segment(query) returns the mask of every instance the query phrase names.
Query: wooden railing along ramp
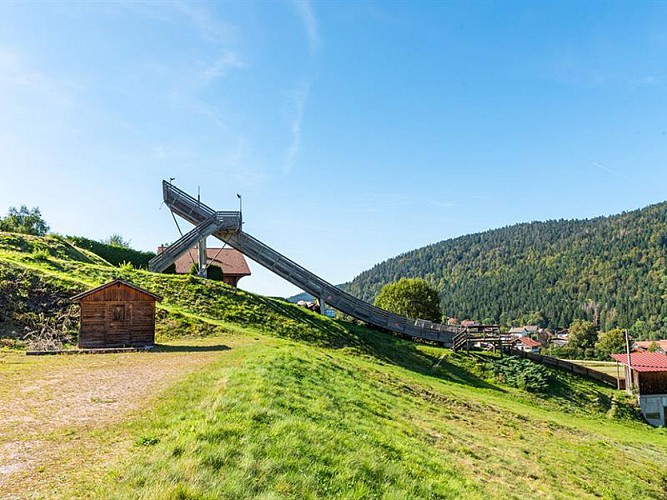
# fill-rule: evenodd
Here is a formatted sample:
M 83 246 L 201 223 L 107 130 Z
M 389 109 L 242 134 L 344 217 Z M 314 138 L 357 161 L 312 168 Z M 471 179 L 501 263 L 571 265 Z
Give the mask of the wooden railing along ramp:
M 620 378 L 615 377 L 606 373 L 592 369 L 582 365 L 558 358 L 543 355 L 536 353 L 528 352 L 513 348 L 510 350 L 511 354 L 524 358 L 527 358 L 539 363 L 555 367 L 596 380 L 619 389 L 625 389 L 625 380 Z
M 163 181 L 163 193 L 164 201 L 174 214 L 195 225 L 195 228 L 171 245 L 149 263 L 149 270 L 160 272 L 165 269 L 197 241 L 210 235 L 214 236 L 294 285 L 318 298 L 322 308 L 325 303 L 348 315 L 375 326 L 416 339 L 422 339 L 435 342 L 447 347 L 453 347 L 455 337 L 463 331 L 462 327 L 439 324 L 424 320 L 414 320 L 383 310 L 357 298 L 322 279 L 242 230 L 242 214 L 238 212 L 217 212 L 168 182 Z

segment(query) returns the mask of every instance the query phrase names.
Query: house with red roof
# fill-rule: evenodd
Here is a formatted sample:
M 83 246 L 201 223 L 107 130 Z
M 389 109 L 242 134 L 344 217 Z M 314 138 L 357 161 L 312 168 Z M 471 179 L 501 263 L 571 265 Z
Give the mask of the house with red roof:
M 252 275 L 244 255 L 237 250 L 232 248 L 206 248 L 207 262 L 207 266 L 221 268 L 224 282 L 232 286 L 236 287 L 239 281 L 242 277 Z M 194 265 L 198 265 L 198 249 L 194 247 L 179 257 L 175 262 L 175 274 L 188 274 Z M 163 253 L 165 246 L 158 246 L 157 253 Z
M 638 399 L 642 414 L 651 425 L 658 426 L 665 426 L 667 421 L 667 355 L 659 352 L 635 352 L 630 354 L 612 354 L 611 357 L 624 366 L 626 374 L 626 381 L 631 381 L 631 385 L 636 388 Z
M 517 338 L 513 340 L 512 345 L 515 349 L 521 350 L 527 352 L 539 353 L 540 348 L 541 346 L 540 342 L 536 341 L 529 337 L 522 336 Z
M 653 341 L 635 341 L 632 346 L 633 351 L 646 352 L 650 350 L 653 345 L 656 349 L 656 353 L 657 352 L 667 353 L 667 340 L 657 340 Z

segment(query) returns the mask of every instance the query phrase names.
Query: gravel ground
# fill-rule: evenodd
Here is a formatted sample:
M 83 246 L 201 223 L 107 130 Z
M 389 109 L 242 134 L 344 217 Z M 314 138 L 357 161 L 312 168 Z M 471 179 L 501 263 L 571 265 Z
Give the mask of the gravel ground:
M 40 485 L 47 482 L 40 478 L 46 472 L 50 474 L 80 466 L 96 455 L 95 450 L 85 450 L 86 436 L 130 418 L 134 412 L 149 406 L 153 396 L 174 382 L 219 357 L 224 350 L 212 351 L 136 353 L 31 357 L 18 353 L 0 353 L 0 498 L 36 498 L 57 496 L 41 491 Z M 109 460 L 109 449 L 99 459 Z

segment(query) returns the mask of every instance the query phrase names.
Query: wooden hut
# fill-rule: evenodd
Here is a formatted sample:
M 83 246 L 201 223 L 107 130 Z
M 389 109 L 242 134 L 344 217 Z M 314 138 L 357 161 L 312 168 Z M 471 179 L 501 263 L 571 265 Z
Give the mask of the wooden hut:
M 81 316 L 78 346 L 84 348 L 127 347 L 149 346 L 154 344 L 155 336 L 155 313 L 156 301 L 162 301 L 161 297 L 120 279 L 108 283 L 74 296 L 71 300 L 80 304 Z

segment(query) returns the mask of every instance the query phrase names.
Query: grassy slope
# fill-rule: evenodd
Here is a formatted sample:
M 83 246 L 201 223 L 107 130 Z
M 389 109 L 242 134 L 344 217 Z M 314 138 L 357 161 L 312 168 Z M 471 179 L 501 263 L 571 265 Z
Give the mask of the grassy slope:
M 221 496 L 302 497 L 509 497 L 546 496 L 554 497 L 667 498 L 667 436 L 662 429 L 652 429 L 631 416 L 623 401 L 613 411 L 609 389 L 559 373 L 549 396 L 539 397 L 485 380 L 474 360 L 433 346 L 419 345 L 358 327 L 329 320 L 285 304 L 189 277 L 159 276 L 139 271 L 121 270 L 125 277 L 165 296 L 160 322 L 161 333 L 173 335 L 184 331 L 244 340 L 211 364 L 162 393 L 132 421 L 82 437 L 114 451 L 103 471 L 92 475 L 79 465 L 59 488 L 62 496 L 96 494 L 106 497 L 143 497 L 217 498 Z M 9 276 L 26 279 L 20 283 L 66 294 L 109 279 L 120 272 L 107 266 L 2 250 L 0 261 L 0 285 L 5 286 Z M 59 357 L 42 363 L 59 363 Z

